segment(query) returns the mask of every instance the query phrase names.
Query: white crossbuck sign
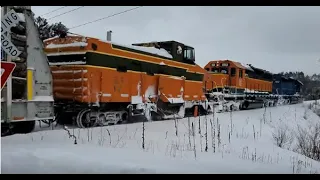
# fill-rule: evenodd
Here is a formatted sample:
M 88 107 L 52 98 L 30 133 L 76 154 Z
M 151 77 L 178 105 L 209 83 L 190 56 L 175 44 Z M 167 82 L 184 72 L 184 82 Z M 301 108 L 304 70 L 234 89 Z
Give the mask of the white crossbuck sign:
M 22 52 L 18 50 L 9 39 L 7 36 L 10 36 L 10 28 L 15 26 L 21 21 L 19 17 L 16 12 L 12 9 L 1 19 L 1 48 L 9 55 L 13 57 L 18 57 L 21 53 Z

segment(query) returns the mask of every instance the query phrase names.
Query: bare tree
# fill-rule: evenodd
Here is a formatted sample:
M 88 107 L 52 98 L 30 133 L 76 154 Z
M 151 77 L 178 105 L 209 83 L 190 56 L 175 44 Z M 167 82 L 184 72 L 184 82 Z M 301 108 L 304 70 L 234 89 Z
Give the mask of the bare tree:
M 191 137 L 192 131 L 190 121 L 190 117 L 188 117 L 188 134 L 189 146 L 190 150 L 191 148 Z
M 206 130 L 205 135 L 205 139 L 206 143 L 205 148 L 205 152 L 208 152 L 208 124 L 207 115 L 205 115 L 205 126 Z
M 193 122 L 192 123 L 192 131 L 194 146 L 193 145 L 194 156 L 196 160 L 196 147 L 195 134 L 195 128 Z
M 278 125 L 272 134 L 273 138 L 274 139 L 277 146 L 281 148 L 283 148 L 287 146 L 290 146 L 293 141 L 293 137 L 289 131 L 287 126 L 285 125 L 280 125 L 279 127 Z
M 145 120 L 143 120 L 142 125 L 142 149 L 145 149 Z
M 177 120 L 175 115 L 174 113 L 174 117 L 175 129 L 175 133 L 177 137 L 178 135 L 178 129 Z
M 66 131 L 67 131 L 69 138 L 73 138 L 74 140 L 74 144 L 77 144 L 77 137 L 73 134 L 70 133 L 70 131 L 67 126 L 65 126 L 62 128 Z
M 320 123 L 318 123 L 314 125 L 311 125 L 307 128 L 303 128 L 300 126 L 298 126 L 298 131 L 296 136 L 297 140 L 297 147 L 296 151 L 306 156 L 315 160 L 320 161 Z

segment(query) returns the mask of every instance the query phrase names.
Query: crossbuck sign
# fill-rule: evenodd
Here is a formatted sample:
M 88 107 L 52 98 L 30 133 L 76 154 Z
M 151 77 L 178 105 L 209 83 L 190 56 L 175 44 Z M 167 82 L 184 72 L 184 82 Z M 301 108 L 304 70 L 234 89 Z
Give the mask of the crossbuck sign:
M 18 57 L 21 53 L 13 44 L 8 37 L 9 36 L 10 37 L 11 36 L 10 31 L 11 27 L 15 26 L 19 23 L 20 19 L 15 11 L 12 8 L 1 20 L 1 48 L 10 56 L 14 57 Z M 16 66 L 16 64 L 11 62 L 6 62 L 1 60 L 1 89 L 3 88 L 6 82 Z
M 19 23 L 20 19 L 16 12 L 12 9 L 1 19 L 1 48 L 9 55 L 13 57 L 18 57 L 21 53 L 22 52 L 18 50 L 9 39 L 8 36 L 10 36 L 10 28 L 15 26 Z

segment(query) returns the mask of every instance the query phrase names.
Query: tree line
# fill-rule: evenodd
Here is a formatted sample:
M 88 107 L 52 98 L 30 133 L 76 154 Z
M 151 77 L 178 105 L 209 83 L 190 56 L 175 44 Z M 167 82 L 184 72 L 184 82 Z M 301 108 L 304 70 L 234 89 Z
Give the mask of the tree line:
M 311 100 L 320 99 L 320 72 L 319 74 L 307 75 L 300 71 L 295 71 L 297 72 L 281 72 L 280 74 L 284 75 L 286 77 L 291 77 L 300 81 L 303 83 L 302 92 L 303 97 L 304 95 L 305 100 Z

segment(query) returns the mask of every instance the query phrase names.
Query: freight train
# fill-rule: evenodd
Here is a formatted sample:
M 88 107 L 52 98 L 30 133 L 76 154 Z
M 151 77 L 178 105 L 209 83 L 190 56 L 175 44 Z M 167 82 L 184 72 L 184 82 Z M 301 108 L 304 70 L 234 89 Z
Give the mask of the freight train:
M 17 67 L 8 81 L 12 81 L 12 89 L 5 86 L 1 94 L 1 117 L 2 127 L 17 132 L 31 132 L 35 125 L 35 121 L 39 120 L 50 124 L 55 120 L 62 124 L 74 123 L 81 128 L 114 124 L 124 122 L 133 122 L 141 119 L 154 120 L 180 118 L 189 116 L 209 114 L 215 111 L 223 112 L 302 102 L 302 98 L 299 94 L 303 85 L 300 81 L 269 72 L 250 65 L 245 65 L 232 60 L 219 60 L 211 61 L 203 68 L 198 65 L 195 60 L 195 49 L 183 43 L 175 41 L 168 41 L 133 44 L 129 46 L 86 36 L 67 34 L 41 41 L 30 8 L 21 8 L 15 10 L 21 14 L 19 25 L 13 28 L 20 29 L 19 32 L 11 30 L 11 35 L 18 34 L 22 43 L 12 42 L 17 47 L 20 43 L 22 54 L 18 58 L 11 60 L 17 63 Z M 12 94 L 12 100 L 8 98 L 10 93 Z
M 75 35 L 69 35 L 63 38 L 57 37 L 45 41 L 45 49 L 53 75 L 53 89 L 55 101 L 57 117 L 61 117 L 59 121 L 64 122 L 74 116 L 76 124 L 80 127 L 115 124 L 127 121 L 134 121 L 134 117 L 144 116 L 147 120 L 153 120 L 175 118 L 181 118 L 193 115 L 195 111 L 200 114 L 209 114 L 215 109 L 219 112 L 258 108 L 266 106 L 274 106 L 280 103 L 296 103 L 302 99 L 299 95 L 301 83 L 293 79 L 287 80 L 262 69 L 257 68 L 250 64 L 246 65 L 229 60 L 210 61 L 203 69 L 195 63 L 195 48 L 176 41 L 170 41 L 143 43 L 137 43 L 130 46 L 117 44 L 109 41 L 105 41 L 94 38 Z

